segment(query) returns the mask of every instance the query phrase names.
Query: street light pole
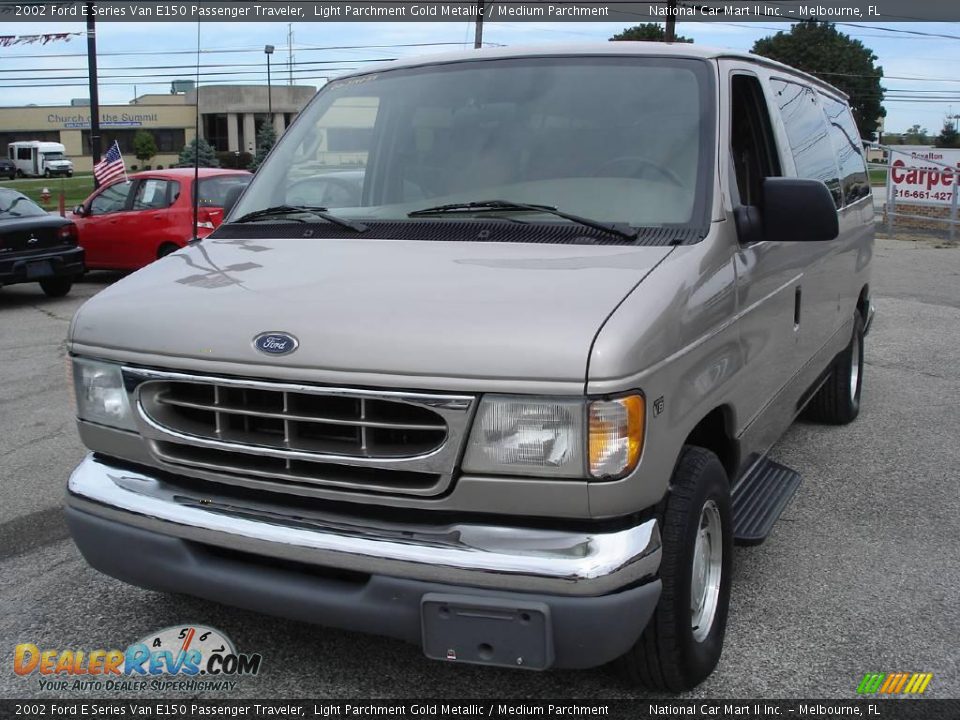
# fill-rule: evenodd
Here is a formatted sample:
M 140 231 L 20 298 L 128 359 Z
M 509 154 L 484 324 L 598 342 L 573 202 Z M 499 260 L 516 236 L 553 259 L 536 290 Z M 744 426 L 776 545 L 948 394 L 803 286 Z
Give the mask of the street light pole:
M 266 45 L 264 51 L 266 55 L 267 59 L 268 89 L 268 112 L 270 115 L 270 122 L 273 123 L 272 102 L 272 86 L 271 81 L 270 58 L 274 50 L 274 45 Z
M 668 12 L 667 19 L 666 17 L 665 42 L 676 42 L 676 20 L 677 0 L 668 0 L 667 6 Z
M 102 148 L 100 130 L 100 116 L 98 90 L 96 39 L 95 20 L 92 2 L 88 2 L 86 8 L 88 13 L 86 21 L 87 33 L 87 49 L 90 103 L 90 149 L 93 167 L 100 162 Z M 99 188 L 99 183 L 94 175 L 94 189 Z

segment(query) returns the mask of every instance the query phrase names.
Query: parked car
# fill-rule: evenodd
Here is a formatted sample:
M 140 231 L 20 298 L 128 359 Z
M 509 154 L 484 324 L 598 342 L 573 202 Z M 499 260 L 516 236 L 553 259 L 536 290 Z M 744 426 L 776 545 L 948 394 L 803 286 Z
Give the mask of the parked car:
M 5 158 L 0 158 L 0 177 L 5 177 L 11 180 L 16 178 L 16 167 L 13 161 Z
M 46 295 L 53 297 L 65 296 L 70 290 L 75 278 L 83 272 L 83 251 L 78 245 L 76 224 L 57 215 L 51 215 L 23 194 L 11 189 L 0 187 L 0 286 L 37 281 Z
M 178 168 L 159 171 L 140 172 L 99 189 L 73 210 L 72 218 L 79 228 L 81 245 L 86 251 L 86 264 L 89 269 L 137 269 L 184 246 L 194 237 L 193 218 L 193 202 L 194 168 Z M 246 171 L 199 168 L 199 205 L 197 235 L 205 238 L 222 221 L 224 199 L 231 187 L 244 187 L 253 176 Z
M 281 616 L 403 638 L 439 660 L 524 668 L 589 667 L 620 659 L 629 677 L 659 690 L 680 691 L 706 679 L 720 659 L 730 598 L 733 544 L 763 542 L 801 482 L 797 472 L 768 458 L 769 449 L 800 413 L 827 424 L 849 423 L 860 411 L 865 334 L 871 320 L 870 277 L 875 221 L 860 139 L 845 95 L 817 78 L 762 57 L 694 45 L 620 42 L 578 47 L 506 48 L 405 60 L 362 70 L 327 84 L 287 130 L 223 224 L 207 239 L 101 292 L 79 310 L 69 335 L 81 437 L 91 452 L 69 478 L 67 515 L 73 537 L 89 563 L 107 574 L 155 590 L 191 594 Z M 302 179 L 362 165 L 362 192 L 334 206 L 315 204 Z

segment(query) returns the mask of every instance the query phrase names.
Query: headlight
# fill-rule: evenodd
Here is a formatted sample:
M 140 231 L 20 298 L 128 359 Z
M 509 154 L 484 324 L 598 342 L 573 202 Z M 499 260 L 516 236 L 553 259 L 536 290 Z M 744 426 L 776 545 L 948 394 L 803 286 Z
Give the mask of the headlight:
M 87 421 L 122 429 L 132 430 L 136 429 L 123 380 L 120 365 L 81 358 L 73 358 L 73 375 L 78 417 Z
M 585 399 L 543 398 L 487 395 L 483 398 L 472 429 L 463 464 L 465 472 L 575 478 L 620 478 L 635 468 L 642 451 L 644 434 L 645 404 L 642 395 L 631 395 L 615 399 L 590 401 Z
M 525 398 L 501 396 L 485 396 L 478 411 L 468 445 L 463 465 L 466 471 L 478 473 L 510 473 L 526 475 L 565 477 L 582 477 L 585 471 L 584 450 L 584 401 L 580 399 Z

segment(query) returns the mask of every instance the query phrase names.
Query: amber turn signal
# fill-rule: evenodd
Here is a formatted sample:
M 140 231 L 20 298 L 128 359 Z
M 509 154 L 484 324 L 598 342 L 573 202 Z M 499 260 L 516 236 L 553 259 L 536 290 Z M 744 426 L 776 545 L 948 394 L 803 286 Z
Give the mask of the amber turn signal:
M 589 406 L 589 470 L 592 477 L 619 477 L 631 471 L 636 465 L 642 452 L 645 426 L 645 401 L 642 395 L 631 395 L 615 399 L 592 401 Z

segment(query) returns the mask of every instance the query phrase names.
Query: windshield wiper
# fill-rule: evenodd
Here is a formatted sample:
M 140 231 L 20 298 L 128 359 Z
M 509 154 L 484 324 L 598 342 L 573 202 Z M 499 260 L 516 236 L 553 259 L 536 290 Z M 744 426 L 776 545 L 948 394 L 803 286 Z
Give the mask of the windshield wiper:
M 300 214 L 310 215 L 339 226 L 348 228 L 360 233 L 368 231 L 368 227 L 360 223 L 338 217 L 329 213 L 327 207 L 311 206 L 304 206 L 280 205 L 255 211 L 248 213 L 230 223 L 245 223 L 265 218 L 289 216 Z M 300 222 L 306 222 L 299 218 L 290 217 L 290 219 Z
M 539 212 L 556 216 L 584 226 L 589 227 L 630 240 L 636 240 L 639 234 L 636 230 L 624 230 L 615 225 L 564 212 L 553 206 L 500 200 L 488 200 L 484 201 L 445 204 L 426 208 L 407 213 L 409 218 L 426 217 L 434 215 L 491 211 L 506 211 Z

